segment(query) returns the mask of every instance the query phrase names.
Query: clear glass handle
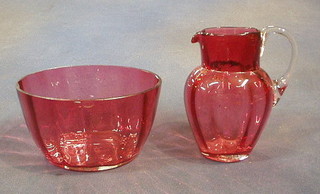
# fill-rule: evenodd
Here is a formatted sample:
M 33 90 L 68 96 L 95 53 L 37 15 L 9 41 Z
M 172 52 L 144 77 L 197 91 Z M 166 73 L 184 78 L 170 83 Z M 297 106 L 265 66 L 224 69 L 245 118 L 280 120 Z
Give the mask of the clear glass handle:
M 288 33 L 286 29 L 280 27 L 272 26 L 267 26 L 261 30 L 262 42 L 261 52 L 260 56 L 262 56 L 264 51 L 264 47 L 266 42 L 267 37 L 271 34 L 279 34 L 287 38 L 291 45 L 291 59 L 288 67 L 286 71 L 280 78 L 273 80 L 274 96 L 274 106 L 277 104 L 284 92 L 287 87 L 288 83 L 288 79 L 290 75 L 291 70 L 296 60 L 297 54 L 297 48 L 296 43 L 293 37 Z

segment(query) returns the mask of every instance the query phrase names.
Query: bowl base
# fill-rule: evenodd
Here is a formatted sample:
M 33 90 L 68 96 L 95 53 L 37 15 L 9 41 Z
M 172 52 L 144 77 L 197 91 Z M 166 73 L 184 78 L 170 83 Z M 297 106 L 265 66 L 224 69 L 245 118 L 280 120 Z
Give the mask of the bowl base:
M 95 166 L 90 167 L 86 166 L 70 166 L 55 164 L 53 162 L 53 166 L 54 165 L 61 168 L 68 170 L 74 171 L 87 172 L 93 172 L 109 170 L 122 166 L 126 164 L 127 164 L 132 161 L 135 157 L 134 157 L 130 159 L 121 163 L 113 165 L 109 165 Z

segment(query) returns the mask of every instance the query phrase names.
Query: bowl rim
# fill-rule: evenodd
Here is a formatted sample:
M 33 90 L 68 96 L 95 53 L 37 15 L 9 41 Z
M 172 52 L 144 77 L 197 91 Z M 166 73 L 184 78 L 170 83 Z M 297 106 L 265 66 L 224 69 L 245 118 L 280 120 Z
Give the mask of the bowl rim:
M 32 97 L 44 99 L 48 100 L 63 101 L 73 101 L 76 103 L 80 103 L 83 101 L 104 101 L 121 99 L 140 95 L 146 93 L 155 89 L 160 88 L 161 84 L 162 84 L 162 80 L 158 74 L 157 76 L 157 74 L 147 70 L 134 67 L 123 66 L 113 65 L 101 65 L 97 64 L 99 65 L 77 65 L 63 66 L 50 68 L 35 72 L 24 76 L 16 82 L 16 89 L 18 93 L 21 93 Z M 43 96 L 34 94 L 26 91 L 20 88 L 20 84 L 19 83 L 24 79 L 29 76 L 47 71 L 55 70 L 57 69 L 72 68 L 85 67 L 89 67 L 91 66 L 112 67 L 120 68 L 133 69 L 154 75 L 157 81 L 158 82 L 151 87 L 142 91 L 125 95 L 103 98 L 91 98 L 87 99 L 67 98 L 62 98 Z

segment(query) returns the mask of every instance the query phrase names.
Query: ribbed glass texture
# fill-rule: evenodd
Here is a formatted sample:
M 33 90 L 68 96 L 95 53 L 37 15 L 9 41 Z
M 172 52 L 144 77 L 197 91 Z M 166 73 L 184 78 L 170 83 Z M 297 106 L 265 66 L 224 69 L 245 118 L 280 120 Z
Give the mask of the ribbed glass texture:
M 82 171 L 94 171 L 110 169 L 126 164 L 136 157 L 144 144 L 149 134 L 154 118 L 160 91 L 161 81 L 158 76 L 150 72 L 134 68 L 115 66 L 91 65 L 93 66 L 78 66 L 58 68 L 35 73 L 22 78 L 17 85 L 18 94 L 27 125 L 36 143 L 50 162 L 55 165 L 66 169 Z
M 202 65 L 196 68 L 188 77 L 185 87 L 185 102 L 188 118 L 198 145 L 202 154 L 206 157 L 210 159 L 222 162 L 234 162 L 246 159 L 255 145 L 268 119 L 274 101 L 273 82 L 259 65 L 260 50 L 262 43 L 261 32 L 254 28 L 239 28 L 228 27 L 224 28 L 211 28 L 205 29 L 199 32 L 192 38 L 192 42 L 199 42 L 201 51 L 202 61 Z

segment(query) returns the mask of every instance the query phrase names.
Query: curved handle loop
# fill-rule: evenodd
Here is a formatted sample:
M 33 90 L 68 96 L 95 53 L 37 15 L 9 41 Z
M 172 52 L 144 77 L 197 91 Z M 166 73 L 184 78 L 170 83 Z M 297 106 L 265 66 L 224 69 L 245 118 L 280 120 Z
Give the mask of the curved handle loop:
M 272 26 L 267 26 L 261 30 L 262 42 L 261 51 L 260 56 L 262 56 L 264 51 L 264 47 L 266 42 L 267 37 L 272 33 L 273 34 L 279 34 L 287 38 L 291 45 L 291 59 L 288 67 L 286 71 L 280 78 L 273 80 L 273 86 L 275 94 L 274 97 L 274 106 L 277 104 L 284 92 L 287 87 L 288 83 L 288 79 L 290 75 L 291 70 L 296 60 L 297 54 L 297 46 L 295 41 L 293 37 L 288 33 L 286 29 L 280 27 Z

